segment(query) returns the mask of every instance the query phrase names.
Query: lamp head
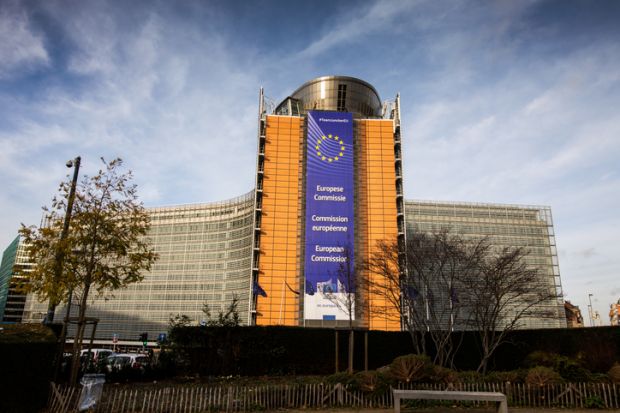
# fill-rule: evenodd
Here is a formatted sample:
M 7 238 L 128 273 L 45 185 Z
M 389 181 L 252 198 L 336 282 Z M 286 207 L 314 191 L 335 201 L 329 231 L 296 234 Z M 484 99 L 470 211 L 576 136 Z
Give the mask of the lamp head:
M 74 167 L 73 166 L 73 160 L 70 160 L 66 162 L 67 169 L 68 168 Z

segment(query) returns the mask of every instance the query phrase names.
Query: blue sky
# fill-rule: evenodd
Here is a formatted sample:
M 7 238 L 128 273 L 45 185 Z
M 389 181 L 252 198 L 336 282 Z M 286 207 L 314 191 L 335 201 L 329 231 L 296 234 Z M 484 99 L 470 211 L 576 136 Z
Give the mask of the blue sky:
M 0 246 L 8 246 L 21 223 L 39 224 L 42 206 L 49 204 L 59 182 L 67 173 L 65 161 L 81 154 L 84 173 L 94 173 L 99 166 L 98 159 L 120 156 L 134 173 L 145 206 L 156 206 L 216 201 L 238 196 L 252 189 L 256 147 L 258 89 L 263 85 L 267 96 L 277 102 L 306 81 L 318 76 L 337 74 L 362 78 L 374 85 L 385 100 L 400 92 L 402 101 L 405 197 L 415 199 L 546 205 L 552 206 L 565 296 L 587 313 L 587 294 L 593 293 L 593 303 L 607 324 L 609 303 L 620 299 L 620 216 L 620 1 L 312 1 L 26 1 L 4 0 L 0 1 Z

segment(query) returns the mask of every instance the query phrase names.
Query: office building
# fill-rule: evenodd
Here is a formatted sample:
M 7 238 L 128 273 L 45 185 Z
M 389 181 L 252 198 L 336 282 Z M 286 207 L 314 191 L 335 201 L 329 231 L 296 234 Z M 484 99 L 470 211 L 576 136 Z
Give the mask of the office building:
M 235 295 L 240 301 L 240 314 L 242 323 L 247 324 L 248 306 L 250 295 L 250 272 L 254 199 L 253 192 L 230 200 L 207 204 L 197 204 L 168 207 L 148 208 L 152 226 L 149 237 L 159 258 L 148 273 L 144 274 L 143 281 L 115 291 L 104 297 L 92 297 L 87 316 L 99 318 L 96 337 L 110 338 L 115 334 L 122 340 L 137 340 L 139 333 L 148 332 L 151 339 L 167 331 L 170 318 L 182 314 L 189 316 L 195 324 L 206 318 L 202 308 L 206 303 L 214 313 L 228 305 Z M 29 295 L 23 321 L 34 323 L 43 319 L 48 305 L 37 301 L 35 295 Z M 66 311 L 62 304 L 57 310 L 55 320 L 63 320 Z M 72 315 L 77 317 L 77 308 L 73 306 Z
M 556 297 L 536 305 L 537 313 L 546 315 L 543 317 L 524 317 L 519 328 L 564 328 L 566 324 L 559 267 L 551 209 L 547 207 L 475 203 L 466 203 L 427 201 L 405 201 L 405 210 L 408 234 L 416 232 L 434 232 L 445 229 L 466 239 L 478 239 L 486 237 L 491 245 L 499 249 L 506 247 L 524 247 L 528 253 L 525 257 L 525 262 L 539 270 L 539 288 L 548 290 Z
M 404 227 L 399 102 L 398 95 L 391 104 L 384 105 L 374 87 L 358 79 L 347 77 L 323 77 L 309 81 L 296 90 L 269 114 L 264 108 L 264 100 L 261 93 L 256 184 L 255 238 L 252 279 L 266 294 L 255 294 L 251 310 L 252 322 L 258 325 L 276 324 L 314 326 L 347 325 L 351 316 L 357 326 L 391 331 L 401 327 L 397 317 L 371 317 L 374 307 L 386 307 L 383 298 L 358 291 L 344 279 L 342 268 L 345 262 L 352 266 L 370 256 L 378 240 L 404 238 Z M 343 302 L 351 299 L 351 309 L 338 308 L 335 301 Z M 328 290 L 334 299 L 326 299 L 323 292 Z M 364 310 L 358 305 L 361 299 L 365 305 Z M 348 269 L 359 272 L 364 269 Z
M 0 268 L 0 321 L 9 322 L 21 322 L 27 297 L 20 289 L 21 283 L 24 279 L 29 267 L 32 265 L 28 259 L 24 245 L 20 242 L 20 238 L 18 235 L 3 252 Z
M 134 339 L 145 330 L 152 338 L 166 331 L 169 318 L 177 314 L 187 314 L 196 324 L 204 319 L 203 307 L 206 303 L 213 313 L 224 307 L 235 297 L 239 300 L 239 311 L 243 324 L 302 326 L 346 326 L 351 320 L 356 327 L 384 330 L 400 330 L 398 311 L 392 310 L 378 314 L 372 309 L 389 307 L 384 298 L 359 289 L 347 275 L 365 271 L 359 264 L 374 253 L 377 241 L 385 240 L 403 243 L 407 232 L 448 224 L 458 231 L 470 230 L 472 235 L 491 233 L 505 245 L 525 245 L 537 249 L 534 264 L 545 268 L 545 284 L 558 291 L 558 299 L 548 305 L 560 311 L 563 307 L 550 213 L 548 209 L 496 205 L 450 204 L 405 201 L 403 194 L 399 97 L 383 102 L 373 86 L 354 77 L 330 76 L 310 80 L 276 105 L 271 105 L 260 91 L 255 186 L 248 194 L 223 202 L 148 209 L 152 224 L 150 238 L 160 258 L 142 282 L 114 292 L 112 297 L 94 299 L 88 315 L 100 318 L 97 336 L 105 339 L 119 333 L 120 339 Z M 25 321 L 39 321 L 46 307 L 29 296 L 24 317 Z M 563 325 L 532 320 L 528 325 L 534 327 Z

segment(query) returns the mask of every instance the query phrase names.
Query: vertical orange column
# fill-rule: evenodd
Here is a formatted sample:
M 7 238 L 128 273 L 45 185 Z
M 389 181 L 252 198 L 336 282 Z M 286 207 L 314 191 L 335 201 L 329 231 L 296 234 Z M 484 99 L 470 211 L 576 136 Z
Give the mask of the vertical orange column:
M 359 258 L 363 260 L 371 256 L 376 250 L 377 241 L 396 241 L 398 233 L 397 224 L 395 159 L 394 150 L 393 120 L 376 120 L 366 119 L 357 121 L 357 129 L 358 151 L 357 155 L 358 175 L 357 183 L 358 207 L 358 239 L 361 245 L 358 249 Z M 383 297 L 369 293 L 366 298 L 368 325 L 369 329 L 388 330 L 400 330 L 400 312 L 395 308 Z
M 299 253 L 300 249 L 301 184 L 302 179 L 301 156 L 303 137 L 303 119 L 299 117 L 279 116 L 267 116 L 263 189 L 263 194 L 258 282 L 268 296 L 257 296 L 257 325 L 299 325 L 299 316 L 300 296 L 293 291 L 299 291 L 300 279 Z

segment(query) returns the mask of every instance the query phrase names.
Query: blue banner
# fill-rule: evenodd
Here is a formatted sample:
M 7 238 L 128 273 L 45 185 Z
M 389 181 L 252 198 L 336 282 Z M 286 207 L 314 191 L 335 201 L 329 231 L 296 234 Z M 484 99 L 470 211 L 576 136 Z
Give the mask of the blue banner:
M 342 305 L 348 301 L 353 303 L 354 283 L 349 282 L 353 272 L 354 208 L 354 176 L 353 123 L 352 114 L 343 112 L 309 111 L 308 116 L 307 138 L 305 242 L 305 289 L 304 312 L 305 319 L 348 319 L 352 306 Z

